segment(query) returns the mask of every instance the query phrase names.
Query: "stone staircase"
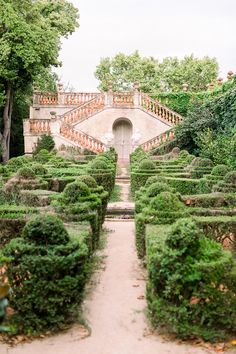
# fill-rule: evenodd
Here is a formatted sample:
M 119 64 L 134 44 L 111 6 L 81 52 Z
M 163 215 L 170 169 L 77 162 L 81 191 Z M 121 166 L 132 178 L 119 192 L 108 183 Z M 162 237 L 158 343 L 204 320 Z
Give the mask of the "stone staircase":
M 32 112 L 30 119 L 24 122 L 24 138 L 35 135 L 34 142 L 36 137 L 42 134 L 51 134 L 59 140 L 62 138 L 63 143 L 78 147 L 85 148 L 97 153 L 104 151 L 109 147 L 105 143 L 80 129 L 80 124 L 94 116 L 108 109 L 120 109 L 121 115 L 123 110 L 134 109 L 145 112 L 150 116 L 165 124 L 166 131 L 152 138 L 141 144 L 144 150 L 148 151 L 166 142 L 174 139 L 174 133 L 172 129 L 175 125 L 181 123 L 183 117 L 157 101 L 152 99 L 147 95 L 138 91 L 137 89 L 132 92 L 114 92 L 110 89 L 107 93 L 67 93 L 61 92 L 55 93 L 34 93 Z M 38 111 L 45 109 L 45 116 Z M 55 112 L 50 110 L 50 108 L 55 108 Z

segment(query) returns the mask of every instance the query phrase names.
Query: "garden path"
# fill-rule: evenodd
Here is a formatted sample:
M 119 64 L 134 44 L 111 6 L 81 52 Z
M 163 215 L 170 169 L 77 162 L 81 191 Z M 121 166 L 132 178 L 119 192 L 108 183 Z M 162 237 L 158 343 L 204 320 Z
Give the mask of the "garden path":
M 134 237 L 134 221 L 125 219 L 123 220 L 106 221 L 105 226 L 109 231 L 107 246 L 104 252 L 104 271 L 100 271 L 94 277 L 95 284 L 89 293 L 84 304 L 84 313 L 92 332 L 90 336 L 86 336 L 86 333 L 81 326 L 76 326 L 64 333 L 32 342 L 20 344 L 13 348 L 9 348 L 5 345 L 0 345 L 0 354 L 8 354 L 91 354 L 165 354 L 169 353 L 180 354 L 203 354 L 209 353 L 208 349 L 193 346 L 172 341 L 168 341 L 164 338 L 151 332 L 144 312 L 146 307 L 145 292 L 145 272 L 140 265 L 136 255 Z

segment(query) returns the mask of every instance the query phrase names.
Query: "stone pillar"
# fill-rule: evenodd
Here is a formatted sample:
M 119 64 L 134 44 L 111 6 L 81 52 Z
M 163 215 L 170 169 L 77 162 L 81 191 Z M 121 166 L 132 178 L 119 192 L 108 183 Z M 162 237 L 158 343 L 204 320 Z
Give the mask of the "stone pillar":
M 133 96 L 134 106 L 140 106 L 141 102 L 140 101 L 139 83 L 137 82 L 135 82 L 133 86 L 134 90 Z
M 227 74 L 227 78 L 229 81 L 233 79 L 234 73 L 230 70 Z
M 106 92 L 105 101 L 105 105 L 109 107 L 113 107 L 113 85 L 111 80 L 109 83 L 108 90 L 107 94 Z
M 58 102 L 59 105 L 61 105 L 65 104 L 65 100 L 64 87 L 62 83 L 59 83 L 57 86 Z
M 50 124 L 51 135 L 53 136 L 55 135 L 59 135 L 60 133 L 60 123 L 58 119 L 57 120 L 56 112 L 52 111 L 53 112 L 50 112 L 51 117 Z

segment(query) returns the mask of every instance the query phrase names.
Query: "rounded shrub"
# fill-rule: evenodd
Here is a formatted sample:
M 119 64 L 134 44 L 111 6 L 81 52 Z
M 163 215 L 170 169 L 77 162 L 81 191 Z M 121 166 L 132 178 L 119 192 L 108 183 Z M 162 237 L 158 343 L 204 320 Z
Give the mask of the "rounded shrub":
M 153 170 L 155 169 L 155 165 L 154 162 L 148 159 L 144 159 L 140 162 L 139 166 L 139 170 Z
M 62 194 L 62 198 L 65 203 L 68 204 L 70 203 L 73 204 L 78 202 L 82 199 L 80 198 L 88 197 L 90 194 L 90 190 L 88 186 L 83 182 L 71 182 L 73 183 L 69 183 L 65 188 Z
M 164 192 L 162 192 L 151 200 L 150 203 L 151 209 L 156 210 L 154 211 L 167 212 L 165 213 L 171 212 L 169 213 L 173 212 L 180 211 L 184 209 L 184 204 L 180 201 L 176 195 L 170 192 L 166 191 Z
M 90 168 L 96 170 L 108 170 L 110 168 L 108 163 L 100 159 L 97 159 L 97 158 L 93 160 L 90 165 Z
M 214 167 L 213 168 L 211 172 L 212 175 L 217 176 L 225 176 L 230 170 L 230 169 L 227 165 L 221 164 L 222 165 L 218 165 Z
M 183 159 L 187 158 L 189 156 L 189 152 L 186 150 L 181 150 L 179 154 L 179 157 Z
M 40 163 L 46 163 L 50 160 L 52 156 L 49 151 L 45 149 L 41 149 L 34 157 L 35 160 Z
M 26 179 L 35 179 L 36 177 L 34 172 L 32 168 L 27 167 L 23 167 L 19 169 L 17 173 L 17 177 L 19 178 Z
M 172 188 L 167 184 L 162 182 L 158 182 L 151 184 L 147 189 L 146 193 L 147 197 L 152 198 L 156 196 L 162 192 L 163 192 L 167 191 L 172 192 Z
M 224 180 L 227 183 L 232 184 L 236 186 L 236 171 L 233 171 L 229 172 L 225 175 Z
M 207 158 L 200 158 L 197 162 L 196 166 L 199 167 L 212 167 L 214 166 L 213 161 Z
M 39 216 L 30 221 L 26 224 L 21 238 L 16 238 L 4 247 L 4 256 L 10 259 L 7 268 L 7 278 L 12 291 L 10 302 L 14 312 L 10 319 L 11 324 L 14 326 L 16 333 L 25 333 L 31 335 L 36 335 L 43 332 L 61 329 L 66 324 L 72 321 L 77 305 L 82 301 L 84 288 L 88 272 L 88 266 L 89 252 L 86 243 L 78 239 L 70 241 L 68 234 L 60 220 L 53 216 L 44 215 L 46 216 Z
M 171 153 L 175 155 L 179 155 L 180 153 L 180 148 L 178 147 L 174 147 L 171 152 Z
M 20 156 L 18 157 L 14 157 L 9 160 L 7 164 L 7 167 L 12 170 L 14 171 L 24 166 L 30 162 L 30 160 L 24 156 Z
M 157 182 L 162 183 L 162 182 L 165 183 L 165 178 L 161 176 L 157 175 L 153 175 L 155 176 L 150 176 L 147 180 L 145 184 L 146 189 L 147 188 L 151 185 Z
M 40 245 L 55 245 L 66 244 L 69 240 L 68 232 L 66 231 L 62 221 L 58 218 L 54 216 L 49 215 L 45 216 L 41 215 L 35 217 L 26 224 L 23 230 L 23 237 L 30 242 L 34 242 Z
M 53 150 L 55 146 L 55 143 L 52 137 L 52 136 L 44 134 L 38 139 L 37 144 L 37 145 L 34 151 L 34 155 L 39 153 L 42 149 L 49 151 L 49 152 Z
M 35 174 L 36 175 L 40 175 L 40 176 L 48 174 L 48 170 L 41 164 L 40 163 L 36 163 L 31 166 L 31 167 L 33 171 Z
M 88 175 L 83 175 L 79 176 L 76 180 L 76 182 L 81 182 L 85 183 L 88 187 L 93 189 L 97 187 L 97 183 L 95 179 L 92 176 Z

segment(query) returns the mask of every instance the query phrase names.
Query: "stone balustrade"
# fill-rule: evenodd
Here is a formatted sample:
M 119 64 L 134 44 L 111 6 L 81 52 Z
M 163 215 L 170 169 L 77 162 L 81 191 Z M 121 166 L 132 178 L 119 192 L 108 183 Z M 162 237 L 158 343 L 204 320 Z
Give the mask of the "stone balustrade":
M 30 133 L 42 134 L 46 134 L 51 132 L 50 121 L 49 119 L 31 119 L 29 120 L 30 128 Z
M 175 137 L 175 135 L 173 131 L 171 130 L 169 130 L 157 136 L 142 144 L 141 145 L 142 148 L 147 152 L 156 147 L 157 147 L 166 142 L 169 141 L 173 140 Z
M 133 92 L 114 92 L 113 95 L 113 105 L 116 106 L 130 106 L 134 105 L 134 96 Z
M 33 99 L 33 103 L 39 105 L 57 105 L 58 103 L 58 94 L 56 93 L 50 93 L 38 92 L 34 92 Z
M 102 95 L 98 95 L 89 101 L 70 111 L 61 116 L 61 120 L 65 123 L 71 124 L 76 123 L 82 120 L 87 118 L 96 113 L 97 113 L 103 109 L 105 105 L 105 100 L 104 95 L 100 94 Z
M 91 100 L 96 97 L 102 95 L 98 93 L 64 93 L 64 104 L 67 105 L 81 105 Z
M 67 124 L 63 124 L 60 130 L 60 134 L 65 138 L 84 148 L 86 148 L 96 153 L 100 153 L 104 151 L 105 151 L 106 147 L 102 142 L 80 131 L 75 130 L 68 125 Z
M 141 94 L 141 106 L 148 112 L 150 112 L 161 118 L 166 121 L 172 125 L 175 125 L 181 123 L 183 119 L 182 116 L 156 101 L 144 94 Z

